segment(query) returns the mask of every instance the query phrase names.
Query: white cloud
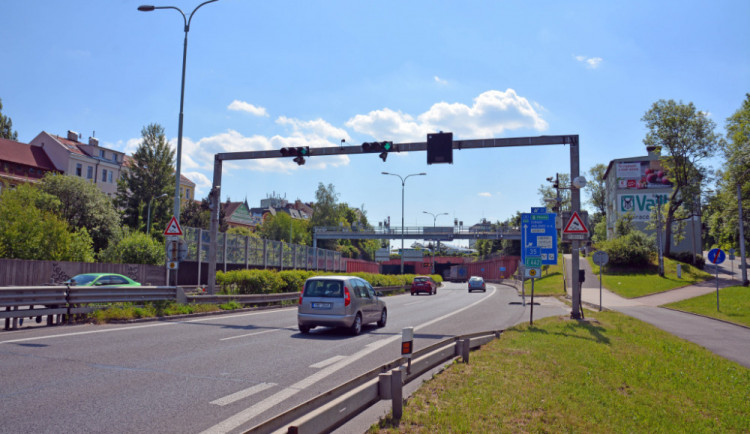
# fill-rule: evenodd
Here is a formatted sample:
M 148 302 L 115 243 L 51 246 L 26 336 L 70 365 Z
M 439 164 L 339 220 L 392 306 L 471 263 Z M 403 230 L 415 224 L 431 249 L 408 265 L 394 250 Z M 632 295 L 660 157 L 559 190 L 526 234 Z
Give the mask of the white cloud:
M 439 84 L 442 85 L 446 85 L 448 84 L 447 80 L 441 78 L 437 76 L 434 76 L 434 81 Z
M 263 107 L 257 107 L 254 105 L 243 101 L 235 100 L 227 107 L 228 110 L 239 111 L 243 111 L 251 114 L 255 116 L 265 117 L 269 116 L 265 108 Z
M 603 60 L 601 57 L 596 57 L 588 58 L 585 56 L 578 55 L 580 56 L 574 56 L 577 61 L 581 62 L 586 64 L 587 68 L 592 69 L 596 69 L 600 65 Z
M 548 125 L 526 98 L 518 96 L 513 89 L 508 89 L 504 92 L 495 90 L 486 91 L 474 99 L 473 105 L 442 102 L 434 104 L 427 112 L 418 115 L 416 119 L 411 115 L 391 110 L 387 108 L 356 116 L 347 121 L 346 126 L 360 133 L 367 134 L 376 138 L 388 139 L 396 141 L 424 141 L 428 132 L 445 131 L 452 131 L 457 138 L 478 138 L 493 137 L 507 130 L 526 128 L 542 131 L 547 129 Z
M 481 197 L 492 197 L 492 194 L 488 192 L 481 192 L 477 194 Z

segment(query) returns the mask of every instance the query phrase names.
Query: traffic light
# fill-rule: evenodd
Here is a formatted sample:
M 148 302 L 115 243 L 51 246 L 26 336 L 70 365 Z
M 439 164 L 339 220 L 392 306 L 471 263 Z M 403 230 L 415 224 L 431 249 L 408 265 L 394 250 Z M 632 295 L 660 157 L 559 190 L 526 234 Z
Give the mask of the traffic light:
M 392 141 L 383 141 L 381 142 L 366 142 L 362 144 L 362 149 L 363 153 L 371 153 L 380 152 L 379 156 L 385 163 L 389 151 L 393 150 L 394 146 Z
M 280 152 L 283 157 L 289 157 L 293 156 L 296 157 L 292 160 L 299 165 L 305 165 L 305 159 L 303 158 L 309 156 L 309 147 L 289 147 L 287 148 L 281 148 Z
M 440 132 L 440 133 L 427 134 L 427 164 L 453 163 L 453 134 Z

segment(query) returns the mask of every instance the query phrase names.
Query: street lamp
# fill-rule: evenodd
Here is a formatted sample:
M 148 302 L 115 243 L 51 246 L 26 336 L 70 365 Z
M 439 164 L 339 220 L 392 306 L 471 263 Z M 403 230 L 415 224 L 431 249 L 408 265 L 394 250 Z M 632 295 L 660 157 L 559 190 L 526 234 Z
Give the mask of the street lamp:
M 425 211 L 422 212 L 424 213 L 433 216 L 433 228 L 437 227 L 436 226 L 436 219 L 438 216 L 445 215 L 449 215 L 449 213 L 443 213 L 435 214 Z M 431 270 L 432 274 L 435 274 L 435 258 L 434 256 L 435 254 L 433 249 L 432 260 L 432 265 Z M 437 240 L 438 246 L 438 252 L 440 251 L 439 246 L 439 240 Z
M 400 175 L 386 172 L 380 172 L 384 175 L 388 175 L 397 176 L 401 180 L 402 186 L 402 214 L 401 237 L 401 274 L 404 275 L 404 213 L 404 192 L 406 179 L 412 176 L 425 176 L 427 173 L 410 174 L 405 177 L 401 177 Z
M 153 196 L 152 196 L 149 201 L 148 205 L 147 222 L 147 234 L 149 234 L 150 236 L 151 217 L 151 205 L 154 198 Z M 165 193 L 161 195 L 156 197 L 156 199 L 157 199 L 168 196 L 168 195 L 169 194 Z
M 742 189 L 741 183 L 745 176 L 750 173 L 750 169 L 746 169 L 737 179 L 737 195 L 739 219 L 738 223 L 739 229 L 739 241 L 740 247 L 742 284 L 744 286 L 748 286 L 749 284 L 747 273 L 747 264 L 745 247 L 743 214 L 742 203 Z
M 193 10 L 187 19 L 185 15 L 179 8 L 172 6 L 163 6 L 143 5 L 138 7 L 138 11 L 149 12 L 158 9 L 173 9 L 178 11 L 183 16 L 184 24 L 184 31 L 185 35 L 184 40 L 180 102 L 178 133 L 178 139 L 176 153 L 176 167 L 175 171 L 176 185 L 174 200 L 174 216 L 179 223 L 180 215 L 180 189 L 181 167 L 182 138 L 183 132 L 183 112 L 184 98 L 185 78 L 186 60 L 188 35 L 190 23 L 195 12 L 201 7 L 206 4 L 214 2 L 219 0 L 209 0 L 200 4 Z

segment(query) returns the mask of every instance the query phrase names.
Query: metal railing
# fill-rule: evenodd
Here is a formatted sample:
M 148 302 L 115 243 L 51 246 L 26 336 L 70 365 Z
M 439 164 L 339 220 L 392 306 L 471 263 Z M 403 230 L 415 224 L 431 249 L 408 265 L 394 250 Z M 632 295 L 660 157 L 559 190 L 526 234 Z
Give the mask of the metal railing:
M 317 433 L 330 432 L 381 400 L 391 400 L 394 417 L 400 418 L 403 406 L 403 386 L 418 378 L 423 374 L 453 359 L 460 358 L 464 363 L 468 363 L 470 351 L 500 337 L 504 330 L 496 330 L 467 335 L 452 337 L 413 353 L 410 366 L 404 366 L 407 360 L 402 357 L 357 377 L 333 389 L 327 391 L 285 412 L 255 426 L 244 432 L 248 434 L 275 432 L 300 433 Z

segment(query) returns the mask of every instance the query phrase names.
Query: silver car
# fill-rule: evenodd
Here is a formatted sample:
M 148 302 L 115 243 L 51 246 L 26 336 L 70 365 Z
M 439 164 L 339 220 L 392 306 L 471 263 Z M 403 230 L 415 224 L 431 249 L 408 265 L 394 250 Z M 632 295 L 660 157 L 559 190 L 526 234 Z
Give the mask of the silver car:
M 340 327 L 348 328 L 353 335 L 358 335 L 361 331 L 364 324 L 376 322 L 378 327 L 385 327 L 387 319 L 387 311 L 385 303 L 381 298 L 382 294 L 376 292 L 368 282 L 355 276 L 319 276 L 307 279 L 298 306 L 298 325 L 300 332 L 304 334 L 309 333 L 310 329 L 317 326 Z

